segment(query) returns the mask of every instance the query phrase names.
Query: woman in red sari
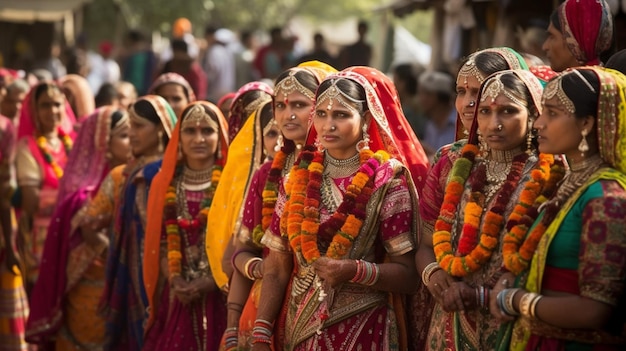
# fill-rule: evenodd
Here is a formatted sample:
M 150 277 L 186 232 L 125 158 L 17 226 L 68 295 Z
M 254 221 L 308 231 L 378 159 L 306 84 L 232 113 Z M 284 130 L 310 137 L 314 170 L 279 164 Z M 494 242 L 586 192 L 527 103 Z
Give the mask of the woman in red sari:
M 406 317 L 401 305 L 402 295 L 413 292 L 414 285 L 405 283 L 418 279 L 412 260 L 416 246 L 417 218 L 413 213 L 417 198 L 414 180 L 423 175 L 427 164 L 426 157 L 403 114 L 393 84 L 384 74 L 370 67 L 353 67 L 326 78 L 317 91 L 313 121 L 315 134 L 324 152 L 308 145 L 303 150 L 288 176 L 284 193 L 279 195 L 276 215 L 262 241 L 270 250 L 264 264 L 261 298 L 252 337 L 253 350 L 268 350 L 271 344 L 272 329 L 283 303 L 286 311 L 286 320 L 283 343 L 285 350 L 322 350 L 374 348 L 378 350 L 403 350 L 407 348 Z M 412 175 L 404 165 L 407 161 L 416 172 Z
M 18 133 L 18 143 L 16 153 L 16 172 L 21 204 L 20 203 L 18 244 L 24 264 L 27 292 L 35 284 L 39 273 L 39 265 L 48 228 L 56 202 L 59 184 L 74 138 L 73 126 L 75 118 L 60 87 L 54 83 L 44 82 L 32 88 L 26 98 L 21 112 Z
M 82 222 L 90 199 L 96 194 L 109 170 L 128 161 L 130 154 L 129 137 L 129 118 L 127 113 L 108 106 L 99 109 L 84 120 L 65 169 L 66 174 L 61 180 L 57 200 L 58 204 L 48 231 L 42 259 L 46 264 L 41 267 L 40 277 L 35 285 L 31 298 L 31 312 L 27 326 L 27 341 L 36 344 L 56 343 L 56 350 L 72 350 L 82 348 L 102 348 L 104 340 L 104 319 L 97 315 L 98 306 L 104 283 L 104 267 L 107 248 L 106 243 L 91 240 L 76 224 Z
M 149 198 L 143 268 L 145 285 L 150 303 L 150 314 L 143 350 L 196 350 L 217 351 L 226 322 L 226 308 L 224 298 L 212 275 L 205 249 L 205 232 L 211 230 L 211 223 L 207 223 L 207 215 L 221 177 L 223 166 L 226 161 L 228 148 L 226 120 L 216 106 L 207 102 L 196 102 L 185 108 L 163 158 L 161 169 L 152 182 Z

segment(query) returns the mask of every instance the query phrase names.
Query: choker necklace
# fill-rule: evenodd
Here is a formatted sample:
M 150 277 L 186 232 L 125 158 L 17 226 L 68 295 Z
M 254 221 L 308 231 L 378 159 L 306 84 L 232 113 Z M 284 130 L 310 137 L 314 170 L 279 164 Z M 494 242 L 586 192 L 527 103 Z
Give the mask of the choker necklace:
M 333 158 L 328 152 L 325 152 L 324 163 L 324 175 L 329 176 L 334 179 L 337 178 L 344 178 L 355 174 L 358 170 L 360 166 L 360 156 L 358 152 L 353 156 L 347 159 L 342 159 L 342 160 Z
M 201 190 L 205 189 L 209 186 L 211 182 L 211 178 L 212 168 L 210 167 L 200 170 L 193 170 L 186 166 L 185 166 L 182 173 L 182 184 L 185 189 L 193 191 Z
M 578 173 L 583 171 L 591 167 L 595 169 L 599 168 L 599 167 L 603 162 L 602 158 L 597 154 L 590 157 L 586 158 L 581 161 L 577 162 L 572 161 L 569 165 L 572 173 Z
M 485 194 L 487 199 L 491 199 L 500 188 L 510 173 L 514 157 L 523 152 L 521 149 L 514 149 L 512 150 L 490 150 L 487 158 L 484 158 L 486 177 L 487 183 L 485 189 Z

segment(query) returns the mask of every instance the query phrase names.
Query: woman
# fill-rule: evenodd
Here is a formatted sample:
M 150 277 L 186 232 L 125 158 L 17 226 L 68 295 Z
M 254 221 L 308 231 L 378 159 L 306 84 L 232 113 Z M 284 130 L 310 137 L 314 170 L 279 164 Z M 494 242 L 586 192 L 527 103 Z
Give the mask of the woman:
M 85 214 L 86 207 L 89 201 L 96 193 L 109 170 L 126 163 L 130 155 L 129 137 L 129 115 L 110 106 L 98 109 L 83 122 L 73 150 L 69 156 L 65 174 L 60 183 L 57 204 L 52 223 L 49 227 L 42 258 L 46 264 L 41 267 L 41 275 L 33 290 L 30 307 L 31 311 L 27 326 L 27 340 L 34 344 L 56 343 L 55 350 L 70 350 L 102 348 L 104 339 L 104 321 L 97 313 L 98 305 L 104 281 L 104 269 L 107 246 L 91 240 L 84 235 L 76 223 L 80 223 Z
M 164 98 L 175 112 L 176 116 L 180 116 L 184 108 L 190 103 L 196 101 L 196 96 L 191 86 L 187 81 L 187 80 L 177 73 L 164 73 L 157 77 L 150 87 L 149 90 L 149 94 L 159 95 Z
M 261 285 L 263 246 L 260 242 L 261 237 L 268 226 L 273 212 L 278 189 L 282 187 L 282 179 L 289 170 L 306 139 L 307 132 L 310 127 L 310 115 L 314 102 L 315 92 L 319 84 L 328 74 L 336 72 L 334 68 L 318 61 L 309 61 L 282 73 L 277 79 L 273 106 L 274 114 L 274 123 L 267 124 L 271 133 L 275 128 L 284 130 L 282 134 L 277 134 L 280 140 L 272 139 L 264 131 L 263 142 L 268 153 L 275 156 L 273 162 L 266 162 L 252 177 L 242 212 L 242 224 L 235 238 L 235 250 L 231 260 L 234 270 L 228 297 L 228 329 L 224 336 L 225 348 L 230 351 L 235 348 L 246 349 L 250 347 L 249 343 L 258 305 Z M 267 142 L 272 140 L 279 143 L 273 151 Z M 300 145 L 299 150 L 295 145 Z
M 73 127 L 75 118 L 59 86 L 53 83 L 45 82 L 35 86 L 27 96 L 21 112 L 18 133 L 18 142 L 16 150 L 16 172 L 20 205 L 18 241 L 21 256 L 24 261 L 25 284 L 28 293 L 37 280 L 40 262 L 48 226 L 56 203 L 58 188 L 69 153 L 72 148 L 74 136 Z
M 526 179 L 537 160 L 532 143 L 532 121 L 541 110 L 540 99 L 542 87 L 538 79 L 529 71 L 521 70 L 496 72 L 483 82 L 477 99 L 476 116 L 468 142 L 463 148 L 448 177 L 444 199 L 432 238 L 435 260 L 422 270 L 422 281 L 431 292 L 436 302 L 432 315 L 426 347 L 430 349 L 489 350 L 494 348 L 499 323 L 488 313 L 485 297 L 501 274 L 500 268 L 502 264 L 501 239 L 506 232 L 504 219 L 509 217 L 522 189 L 518 184 Z
M 198 102 L 190 105 L 184 110 L 165 155 L 160 171 L 153 180 L 149 200 L 146 231 L 147 235 L 144 248 L 144 279 L 150 302 L 150 317 L 146 334 L 145 350 L 218 350 L 220 338 L 226 323 L 226 308 L 222 294 L 211 275 L 204 243 L 206 230 L 211 228 L 211 223 L 207 224 L 207 215 L 220 180 L 228 149 L 226 120 L 216 106 L 207 102 Z
M 93 233 L 100 231 L 113 221 L 113 233 L 110 240 L 110 247 L 107 258 L 105 285 L 102 301 L 102 307 L 106 320 L 106 350 L 141 350 L 143 341 L 145 313 L 148 302 L 144 287 L 142 275 L 142 262 L 146 207 L 150 183 L 159 168 L 153 163 L 161 159 L 164 150 L 168 143 L 177 119 L 173 111 L 164 99 L 159 96 L 147 95 L 138 99 L 130 108 L 130 139 L 132 154 L 137 159 L 123 167 L 118 167 L 110 172 L 111 182 L 109 187 L 88 212 L 88 216 L 83 223 L 83 227 Z M 115 204 L 112 214 L 107 212 L 111 207 L 112 200 Z M 113 199 L 110 195 L 109 189 L 114 189 Z M 153 167 L 143 167 L 152 162 Z
M 543 112 L 533 125 L 537 129 L 540 152 L 565 155 L 570 169 L 553 197 L 538 196 L 534 202 L 531 197 L 522 205 L 528 208 L 526 215 L 508 224 L 511 230 L 505 239 L 508 244 L 504 259 L 504 268 L 512 273 L 504 274 L 491 294 L 491 310 L 493 315 L 502 321 L 516 319 L 510 343 L 510 350 L 623 350 L 626 345 L 626 289 L 625 285 L 626 265 L 623 259 L 626 255 L 626 239 L 623 232 L 626 227 L 626 165 L 623 145 L 623 132 L 626 121 L 625 99 L 626 77 L 617 71 L 595 67 L 582 67 L 566 71 L 548 83 L 543 96 Z M 509 349 L 509 339 L 504 337 L 500 346 L 501 350 Z M 512 289 L 514 281 L 519 288 Z
M 609 51 L 613 43 L 613 22 L 609 7 L 604 0 L 566 0 L 550 15 L 550 24 L 548 28 L 548 36 L 542 46 L 553 70 L 559 72 L 571 67 L 586 65 L 599 65 L 604 54 Z
M 287 321 L 284 327 L 284 350 L 320 350 L 374 348 L 378 350 L 396 350 L 408 348 L 404 312 L 396 302 L 401 301 L 401 294 L 412 293 L 413 285 L 404 283 L 417 278 L 413 263 L 417 217 L 413 216 L 412 208 L 417 205 L 417 197 L 412 178 L 403 164 L 410 155 L 404 147 L 410 141 L 424 154 L 411 130 L 392 126 L 407 126 L 392 82 L 383 74 L 369 67 L 353 67 L 326 78 L 317 90 L 313 122 L 320 146 L 325 151 L 319 151 L 314 147 L 306 145 L 288 176 L 284 194 L 279 195 L 276 215 L 261 242 L 271 250 L 264 263 L 261 297 L 252 336 L 253 351 L 270 349 L 273 325 L 284 300 Z
M 501 47 L 482 50 L 470 55 L 462 65 L 456 80 L 456 90 L 457 94 L 455 104 L 458 114 L 457 123 L 457 142 L 442 147 L 437 153 L 434 164 L 429 171 L 420 197 L 421 239 L 419 248 L 416 257 L 418 272 L 422 272 L 427 265 L 435 261 L 435 257 L 432 247 L 432 234 L 443 201 L 445 189 L 449 173 L 455 160 L 460 157 L 460 151 L 467 141 L 467 135 L 473 123 L 476 102 L 481 83 L 492 73 L 509 69 L 526 69 L 527 67 L 522 57 L 510 48 Z M 411 320 L 413 324 L 413 328 L 418 333 L 414 347 L 418 350 L 425 349 L 424 343 L 429 329 L 430 315 L 432 308 L 432 290 L 420 285 L 413 303 Z M 433 276 L 433 283 L 439 277 Z M 436 282 L 441 285 L 446 282 Z
M 207 229 L 206 249 L 213 277 L 221 290 L 228 291 L 228 280 L 232 273 L 232 268 L 229 263 L 233 245 L 229 245 L 233 236 L 239 229 L 243 200 L 246 194 L 251 177 L 260 166 L 265 158 L 263 152 L 261 116 L 258 112 L 260 107 L 271 101 L 273 90 L 263 83 L 253 82 L 241 88 L 231 107 L 231 118 L 229 122 L 229 158 L 224 167 L 223 176 L 230 182 L 224 182 L 217 188 L 214 201 L 215 205 L 209 210 L 208 219 L 212 226 Z M 233 119 L 242 120 L 239 113 L 251 113 L 243 119 L 244 123 L 238 133 L 231 139 L 230 123 Z
M 228 119 L 229 129 L 229 139 L 232 144 L 236 136 L 246 123 L 248 117 L 263 103 L 270 100 L 273 94 L 273 89 L 265 83 L 261 82 L 250 82 L 240 88 L 232 99 L 230 106 L 230 111 Z
M 95 109 L 95 103 L 94 92 L 92 92 L 88 82 L 84 77 L 76 74 L 68 74 L 59 80 L 65 95 L 78 121 L 81 122 L 93 113 Z

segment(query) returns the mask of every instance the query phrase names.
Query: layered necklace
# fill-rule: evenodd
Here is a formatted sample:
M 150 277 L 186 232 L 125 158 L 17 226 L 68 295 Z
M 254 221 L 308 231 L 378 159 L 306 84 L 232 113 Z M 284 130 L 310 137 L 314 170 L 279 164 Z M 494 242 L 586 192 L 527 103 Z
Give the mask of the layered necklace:
M 45 161 L 52 167 L 53 171 L 59 180 L 63 176 L 64 172 L 62 167 L 57 163 L 55 159 L 52 155 L 51 144 L 45 136 L 39 136 L 36 140 L 37 145 L 39 149 L 42 154 Z M 63 130 L 59 128 L 57 132 L 58 135 L 61 140 L 64 147 L 66 156 L 68 156 L 73 146 L 73 142 L 70 136 L 66 134 Z
M 324 169 L 322 177 L 321 198 L 328 212 L 335 212 L 343 198 L 342 194 L 346 192 L 345 186 L 341 184 L 337 192 L 334 183 L 334 179 L 339 179 L 348 177 L 356 173 L 360 166 L 360 156 L 358 153 L 347 159 L 342 160 L 336 159 L 326 153 L 324 160 Z
M 456 160 L 451 171 L 439 217 L 435 224 L 435 231 L 433 235 L 433 245 L 436 258 L 441 267 L 452 276 L 462 277 L 478 270 L 490 259 L 499 242 L 499 234 L 504 224 L 504 214 L 507 204 L 516 188 L 528 158 L 527 154 L 523 152 L 511 157 L 511 164 L 504 181 L 497 186 L 499 178 L 495 174 L 491 173 L 492 181 L 488 179 L 486 162 L 481 162 L 472 174 L 473 166 L 479 152 L 478 147 L 472 144 L 466 144 L 462 150 L 461 157 Z M 463 196 L 465 185 L 469 181 L 470 188 L 469 199 L 464 208 L 464 220 L 456 253 L 452 245 L 452 232 L 456 222 L 457 210 Z M 493 205 L 484 213 L 489 201 L 489 197 L 495 198 Z M 484 189 L 489 185 L 496 190 Z M 493 181 L 493 186 L 487 183 Z

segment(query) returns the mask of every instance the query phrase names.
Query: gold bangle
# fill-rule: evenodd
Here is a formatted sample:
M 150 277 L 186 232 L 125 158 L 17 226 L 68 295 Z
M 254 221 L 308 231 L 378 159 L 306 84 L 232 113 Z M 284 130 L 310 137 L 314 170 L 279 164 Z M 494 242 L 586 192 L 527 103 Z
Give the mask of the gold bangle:
M 433 273 L 441 268 L 438 263 L 439 262 L 430 262 L 432 263 L 428 264 L 422 272 L 422 280 L 425 286 L 428 286 L 430 282 L 430 279 Z
M 257 261 L 262 261 L 262 259 L 258 257 L 252 257 L 245 263 L 243 273 L 248 279 L 254 281 L 255 279 L 255 277 L 249 274 L 249 268 L 251 264 Z
M 518 312 L 516 312 L 513 306 L 514 299 L 515 295 L 522 289 L 516 288 L 512 289 L 506 289 L 508 290 L 504 300 L 505 304 L 505 311 L 509 312 L 513 315 Z
M 525 317 L 529 318 L 533 318 L 532 317 L 530 313 L 530 307 L 533 300 L 539 295 L 533 292 L 529 292 L 529 293 L 524 294 L 521 299 L 519 305 L 519 310 L 521 314 Z
M 541 300 L 543 296 L 541 295 L 537 295 L 532 301 L 530 305 L 530 309 L 529 312 L 531 317 L 533 318 L 537 318 L 536 311 L 537 305 L 539 301 L 540 300 Z

